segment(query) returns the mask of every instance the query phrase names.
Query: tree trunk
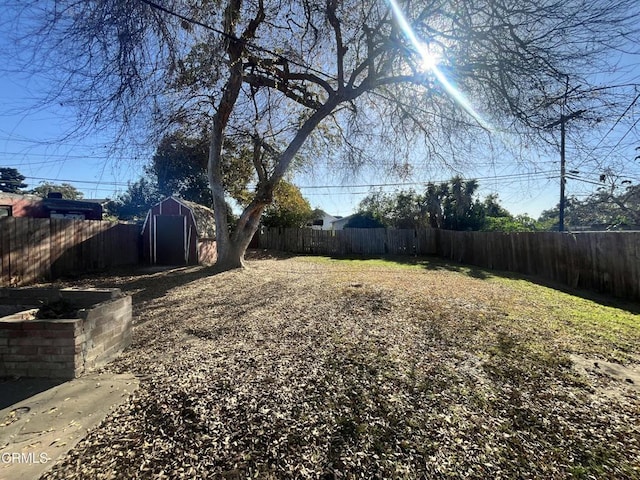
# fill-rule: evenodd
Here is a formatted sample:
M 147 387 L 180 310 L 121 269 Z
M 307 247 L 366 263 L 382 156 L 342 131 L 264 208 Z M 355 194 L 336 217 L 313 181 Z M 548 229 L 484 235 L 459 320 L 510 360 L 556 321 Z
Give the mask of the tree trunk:
M 259 183 L 258 190 L 253 200 L 242 213 L 237 226 L 233 235 L 229 235 L 227 231 L 218 232 L 218 227 L 216 233 L 218 241 L 218 258 L 216 262 L 216 270 L 221 271 L 244 267 L 244 255 L 253 236 L 258 228 L 261 215 L 267 205 L 271 203 L 274 188 L 283 177 L 295 155 L 308 137 L 321 121 L 330 114 L 341 99 L 335 96 L 330 99 L 306 121 L 284 151 L 279 156 L 271 176 Z M 219 209 L 223 193 L 221 176 L 219 165 L 223 128 L 214 129 L 212 143 L 215 147 L 210 150 L 209 176 L 212 190 L 214 194 L 214 209 Z M 217 222 L 220 214 L 214 210 Z
M 219 271 L 225 271 L 240 268 L 244 268 L 244 256 L 249 245 L 254 235 L 257 231 L 262 213 L 266 205 L 256 202 L 248 207 L 245 211 L 233 235 L 228 238 L 225 248 L 218 252 L 218 256 L 215 267 Z
M 218 257 L 214 267 L 216 271 L 226 271 L 240 268 L 244 268 L 244 257 L 246 249 L 235 243 L 230 243 Z

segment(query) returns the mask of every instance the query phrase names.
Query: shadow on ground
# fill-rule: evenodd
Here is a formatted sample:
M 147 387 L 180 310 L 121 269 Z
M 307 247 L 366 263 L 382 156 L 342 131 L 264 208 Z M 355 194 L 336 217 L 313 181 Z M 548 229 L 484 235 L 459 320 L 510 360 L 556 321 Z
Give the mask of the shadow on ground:
M 50 389 L 65 382 L 67 380 L 45 379 L 47 378 L 33 379 L 20 378 L 16 379 L 5 378 L 0 380 L 0 410 L 20 402 L 40 393 Z
M 60 279 L 55 283 L 67 286 L 89 286 L 97 288 L 120 288 L 122 292 L 131 295 L 134 306 L 163 297 L 172 289 L 219 273 L 213 266 L 148 266 L 135 269 L 122 269 L 114 270 L 98 275 L 91 274 L 75 279 Z
M 213 266 L 188 266 L 184 267 L 168 266 L 149 266 L 136 269 L 123 269 L 115 270 L 97 276 L 91 275 L 77 279 L 56 282 L 71 286 L 89 285 L 106 288 L 120 288 L 124 292 L 132 295 L 134 306 L 165 296 L 167 292 L 176 287 L 221 273 Z M 640 304 L 594 291 L 575 289 L 563 284 L 528 275 L 498 270 L 489 270 L 433 256 L 401 256 L 397 255 L 371 256 L 329 256 L 319 255 L 337 261 L 379 261 L 419 267 L 429 271 L 446 271 L 456 273 L 481 280 L 486 280 L 497 277 L 527 281 L 550 288 L 606 306 L 617 308 L 636 314 L 640 314 Z M 294 254 L 272 250 L 258 249 L 249 249 L 245 257 L 249 261 L 271 260 L 276 261 L 314 255 L 308 254 Z M 118 279 L 119 283 L 114 284 L 114 279 Z

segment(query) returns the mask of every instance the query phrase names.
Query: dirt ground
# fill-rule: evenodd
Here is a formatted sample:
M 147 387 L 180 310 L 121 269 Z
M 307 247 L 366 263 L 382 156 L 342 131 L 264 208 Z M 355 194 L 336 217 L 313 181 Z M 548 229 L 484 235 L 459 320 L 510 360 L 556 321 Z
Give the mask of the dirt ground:
M 637 378 L 640 340 L 640 322 L 634 314 L 613 306 L 604 306 L 516 279 L 504 279 L 485 272 L 432 261 L 406 265 L 253 255 L 248 269 L 217 274 L 199 267 L 77 280 L 66 284 L 118 287 L 134 295 L 134 344 L 105 370 L 117 373 L 133 373 L 141 380 L 139 389 L 46 475 L 45 479 L 224 478 L 410 478 L 540 478 L 640 478 L 640 402 Z M 597 325 L 595 314 L 616 320 L 605 330 Z M 616 375 L 607 374 L 607 365 L 616 366 Z M 596 313 L 584 315 L 587 304 Z

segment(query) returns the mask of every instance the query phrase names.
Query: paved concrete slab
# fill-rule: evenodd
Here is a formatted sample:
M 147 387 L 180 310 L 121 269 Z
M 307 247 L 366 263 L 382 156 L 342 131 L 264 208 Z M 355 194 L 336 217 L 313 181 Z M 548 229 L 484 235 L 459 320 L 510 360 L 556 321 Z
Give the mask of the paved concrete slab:
M 27 398 L 16 391 L 21 389 L 15 385 L 3 384 L 0 393 L 0 402 L 7 404 L 6 398 L 23 398 L 0 411 L 0 480 L 35 480 L 52 467 L 62 456 L 76 445 L 86 434 L 88 430 L 96 426 L 116 407 L 127 400 L 129 396 L 138 386 L 138 381 L 133 375 L 91 374 L 52 387 Z M 32 381 L 24 381 L 23 392 L 39 391 L 49 386 L 44 384 L 36 384 Z

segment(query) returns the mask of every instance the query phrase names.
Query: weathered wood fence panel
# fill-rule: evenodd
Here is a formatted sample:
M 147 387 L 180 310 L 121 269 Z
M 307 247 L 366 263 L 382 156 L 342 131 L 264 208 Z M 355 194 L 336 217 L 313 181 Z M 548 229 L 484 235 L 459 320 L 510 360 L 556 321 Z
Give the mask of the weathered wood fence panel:
M 458 262 L 490 269 L 502 270 L 536 276 L 573 287 L 601 291 L 632 300 L 640 300 L 640 232 L 599 232 L 577 233 L 539 232 L 507 233 L 497 232 L 462 232 L 430 229 L 422 230 L 349 229 L 338 231 L 328 231 L 305 229 L 268 229 L 259 235 L 259 247 L 295 253 L 327 255 L 435 255 Z
M 101 270 L 110 267 L 139 264 L 140 260 L 139 249 L 140 228 L 135 225 L 96 221 L 2 217 L 0 221 L 0 286 L 21 286 L 70 274 L 77 274 L 89 271 Z

